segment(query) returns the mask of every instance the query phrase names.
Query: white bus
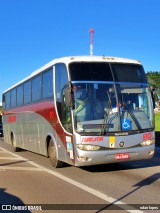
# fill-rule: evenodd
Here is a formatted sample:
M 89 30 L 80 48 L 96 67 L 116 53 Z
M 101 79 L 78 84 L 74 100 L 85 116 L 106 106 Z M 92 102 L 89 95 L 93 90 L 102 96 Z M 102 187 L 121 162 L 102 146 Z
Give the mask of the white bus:
M 74 57 L 65 57 L 58 59 L 52 61 L 34 72 L 26 78 L 3 92 L 3 118 L 4 138 L 5 142 L 13 145 L 15 151 L 21 148 L 49 157 L 51 162 L 54 167 L 62 167 L 65 163 L 77 166 L 83 166 L 112 163 L 145 159 L 149 159 L 154 155 L 155 145 L 154 120 L 153 105 L 150 91 L 144 69 L 139 61 L 121 58 L 111 57 L 89 56 L 78 56 Z

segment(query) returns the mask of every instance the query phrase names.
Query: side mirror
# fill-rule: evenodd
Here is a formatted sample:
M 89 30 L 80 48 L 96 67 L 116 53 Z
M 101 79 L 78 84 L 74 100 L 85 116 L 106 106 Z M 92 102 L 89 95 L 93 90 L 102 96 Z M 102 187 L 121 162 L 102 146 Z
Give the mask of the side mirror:
M 70 81 L 67 87 L 66 85 L 65 91 L 64 89 L 65 103 L 68 108 L 69 107 L 74 107 L 73 94 L 73 92 L 72 87 Z

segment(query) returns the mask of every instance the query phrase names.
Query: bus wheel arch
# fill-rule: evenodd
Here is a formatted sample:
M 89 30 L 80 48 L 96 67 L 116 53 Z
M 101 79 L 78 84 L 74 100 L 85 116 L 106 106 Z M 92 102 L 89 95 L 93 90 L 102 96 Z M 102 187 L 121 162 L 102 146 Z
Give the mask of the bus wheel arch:
M 12 130 L 10 136 L 11 144 L 13 147 L 14 152 L 18 152 L 20 149 L 20 148 L 16 146 L 15 134 L 13 132 Z
M 60 168 L 63 167 L 64 163 L 62 161 L 58 160 L 58 156 L 57 149 L 56 145 L 52 137 L 47 137 L 47 144 L 48 156 L 50 159 L 51 165 L 56 168 Z

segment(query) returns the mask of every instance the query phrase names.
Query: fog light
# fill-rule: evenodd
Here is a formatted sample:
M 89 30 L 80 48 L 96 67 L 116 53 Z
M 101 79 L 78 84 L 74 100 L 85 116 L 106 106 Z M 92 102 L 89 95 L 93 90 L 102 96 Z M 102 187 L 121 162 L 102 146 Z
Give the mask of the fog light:
M 82 162 L 84 162 L 85 161 L 85 157 L 81 156 L 77 157 L 78 160 Z
M 156 151 L 152 150 L 151 151 L 150 150 L 148 154 L 150 155 L 154 155 L 154 152 Z
M 91 161 L 91 158 L 87 157 L 80 156 L 76 158 L 78 159 L 78 160 L 82 162 L 89 161 Z

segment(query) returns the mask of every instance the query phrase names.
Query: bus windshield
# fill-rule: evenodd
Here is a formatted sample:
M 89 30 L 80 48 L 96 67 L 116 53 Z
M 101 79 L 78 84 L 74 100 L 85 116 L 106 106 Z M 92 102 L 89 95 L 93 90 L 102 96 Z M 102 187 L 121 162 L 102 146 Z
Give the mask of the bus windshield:
M 139 65 L 121 64 L 97 63 L 72 63 L 70 66 L 70 72 L 72 83 L 74 99 L 74 104 L 75 106 L 73 111 L 74 115 L 74 121 L 75 131 L 81 133 L 97 133 L 102 135 L 113 132 L 123 132 L 136 130 L 141 131 L 145 129 L 153 128 L 152 105 L 150 94 L 144 72 L 143 67 Z

